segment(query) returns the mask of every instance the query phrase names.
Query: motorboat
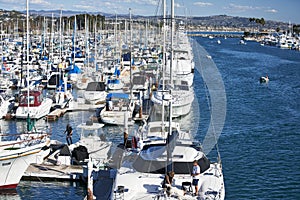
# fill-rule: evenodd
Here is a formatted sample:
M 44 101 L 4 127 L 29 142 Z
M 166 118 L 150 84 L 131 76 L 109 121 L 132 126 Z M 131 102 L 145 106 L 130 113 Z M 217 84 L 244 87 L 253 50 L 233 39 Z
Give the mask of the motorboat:
M 267 76 L 264 77 L 263 75 L 261 78 L 260 76 L 260 83 L 268 83 L 269 81 L 269 77 Z
M 126 115 L 128 122 L 129 125 L 132 124 L 132 117 L 135 105 L 135 103 L 129 98 L 129 94 L 121 93 L 109 93 L 106 98 L 106 103 L 105 107 L 101 110 L 100 114 L 100 118 L 102 122 L 106 124 L 117 125 L 124 125 L 125 119 L 125 115 Z
M 80 124 L 76 127 L 80 130 L 80 137 L 79 141 L 73 144 L 67 145 L 59 143 L 52 146 L 54 150 L 52 154 L 47 158 L 50 159 L 55 160 L 55 164 L 62 165 L 77 165 L 86 164 L 86 159 L 90 159 L 95 166 L 104 166 L 108 161 L 110 157 L 112 142 L 106 140 L 106 136 L 101 130 L 104 124 L 97 123 L 93 123 L 92 121 L 88 121 Z
M 164 91 L 163 88 L 163 84 L 161 79 L 160 84 L 157 91 L 153 93 L 151 99 L 154 104 L 155 109 L 156 113 L 161 113 L 162 109 L 162 105 L 164 102 L 164 107 L 168 106 L 168 103 L 163 101 L 163 97 L 166 92 L 165 90 L 168 90 L 172 89 L 172 117 L 178 117 L 186 115 L 190 112 L 192 103 L 194 99 L 194 94 L 192 88 L 188 85 L 187 81 L 175 80 L 173 80 L 173 84 L 171 84 L 169 79 L 165 79 L 165 89 Z
M 49 114 L 53 101 L 53 100 L 47 97 L 44 97 L 41 91 L 29 91 L 29 94 L 27 91 L 23 91 L 20 96 L 19 105 L 17 109 L 15 114 L 16 118 L 21 119 L 26 119 L 28 116 L 32 119 L 39 119 Z

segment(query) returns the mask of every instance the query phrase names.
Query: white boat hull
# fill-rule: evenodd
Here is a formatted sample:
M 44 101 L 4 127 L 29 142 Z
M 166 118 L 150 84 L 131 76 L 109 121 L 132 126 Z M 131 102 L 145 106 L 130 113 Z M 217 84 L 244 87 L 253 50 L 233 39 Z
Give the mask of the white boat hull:
M 39 119 L 49 114 L 53 101 L 50 99 L 45 99 L 41 105 L 40 106 L 32 107 L 21 107 L 19 106 L 16 111 L 16 118 L 19 119 L 26 119 L 28 116 L 28 112 L 31 119 Z
M 125 112 L 128 112 L 126 111 L 122 112 L 122 111 L 117 112 L 113 111 L 104 111 L 106 112 L 101 112 L 100 117 L 103 123 L 107 124 L 116 125 L 124 125 L 125 117 Z M 133 123 L 129 120 L 131 119 L 131 115 L 129 111 L 127 115 L 128 117 L 128 125 L 130 125 Z
M 101 92 L 91 91 L 85 91 L 84 94 L 85 101 L 90 104 L 94 104 L 93 105 L 101 103 L 105 103 L 106 93 L 105 91 Z
M 40 163 L 43 159 L 44 154 L 45 156 L 45 152 L 40 149 L 47 144 L 43 143 L 42 143 L 40 144 L 14 150 L 9 150 L 1 149 L 0 158 L 0 189 L 12 189 L 16 188 L 23 175 L 25 171 L 31 163 Z

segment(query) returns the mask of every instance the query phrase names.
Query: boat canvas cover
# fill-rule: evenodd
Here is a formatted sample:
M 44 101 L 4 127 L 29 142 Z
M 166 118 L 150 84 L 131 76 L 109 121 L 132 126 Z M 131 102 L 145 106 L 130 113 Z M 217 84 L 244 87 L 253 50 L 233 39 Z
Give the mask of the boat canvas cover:
M 146 81 L 147 78 L 144 76 L 134 76 L 133 79 L 132 83 L 133 81 L 133 85 L 144 85 Z
M 145 160 L 142 156 L 138 156 L 134 163 L 133 164 L 134 169 L 140 172 L 145 173 L 158 173 L 162 174 L 166 173 L 166 167 L 167 161 Z M 191 174 L 193 166 L 193 162 L 187 162 L 183 160 L 182 162 L 173 162 L 173 171 L 177 174 Z M 205 172 L 210 166 L 210 162 L 207 157 L 204 156 L 198 160 L 198 163 L 201 169 L 201 173 Z
M 109 93 L 106 97 L 107 100 L 112 99 L 129 99 L 129 94 L 121 93 Z
M 56 75 L 52 75 L 48 81 L 48 85 L 54 85 L 59 86 L 60 82 L 59 79 L 60 81 L 60 75 L 58 74 L 54 74 Z
M 92 82 L 88 83 L 88 85 L 86 91 L 105 91 L 105 83 L 103 82 Z

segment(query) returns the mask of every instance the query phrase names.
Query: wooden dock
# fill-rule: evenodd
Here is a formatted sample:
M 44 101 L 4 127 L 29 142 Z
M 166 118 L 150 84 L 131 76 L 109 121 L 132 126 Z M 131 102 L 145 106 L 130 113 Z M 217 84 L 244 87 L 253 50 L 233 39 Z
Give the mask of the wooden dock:
M 76 102 L 75 102 L 72 107 L 64 108 L 63 109 L 59 108 L 58 108 L 49 113 L 46 117 L 47 120 L 50 121 L 55 121 L 59 118 L 63 116 L 66 112 L 70 112 L 87 111 L 95 111 L 97 107 L 98 108 L 102 106 L 102 107 L 105 105 L 100 105 L 84 104 Z
M 48 181 L 67 181 L 65 180 L 72 181 L 82 181 L 84 180 L 83 175 L 83 167 L 78 165 L 67 166 L 65 165 L 51 165 L 35 164 L 31 164 L 27 169 L 24 174 L 22 178 L 24 180 L 34 180 L 41 181 L 39 180 Z
M 58 118 L 62 116 L 66 113 L 67 109 L 56 109 L 54 110 L 47 115 L 46 118 L 48 121 L 54 121 L 58 119 Z

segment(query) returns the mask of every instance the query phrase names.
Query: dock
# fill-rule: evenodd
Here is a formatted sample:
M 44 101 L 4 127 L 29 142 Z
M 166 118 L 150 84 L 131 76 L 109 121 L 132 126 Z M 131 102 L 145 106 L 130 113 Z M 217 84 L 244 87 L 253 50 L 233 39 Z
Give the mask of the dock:
M 57 108 L 51 112 L 46 116 L 46 119 L 49 121 L 55 121 L 59 118 L 63 116 L 66 112 L 70 112 L 87 111 L 94 111 L 98 108 L 102 107 L 105 105 L 100 105 L 86 104 L 82 103 L 74 102 L 72 106 L 73 107 L 61 108 Z
M 30 180 L 41 181 L 39 180 L 48 181 L 82 181 L 84 180 L 83 175 L 83 167 L 79 165 L 73 165 L 69 166 L 65 165 L 53 165 L 35 164 L 31 164 L 27 169 L 24 174 L 22 178 L 22 180 Z
M 187 35 L 190 37 L 210 37 L 208 36 L 216 37 L 220 37 L 225 38 L 223 37 L 232 38 L 240 38 L 244 35 L 241 33 L 235 33 L 237 34 L 223 32 L 217 33 L 219 32 L 213 33 L 200 33 L 194 32 L 196 33 L 188 33 Z
M 64 115 L 66 113 L 67 109 L 56 109 L 54 110 L 47 115 L 46 118 L 48 121 L 55 121 L 60 117 Z

